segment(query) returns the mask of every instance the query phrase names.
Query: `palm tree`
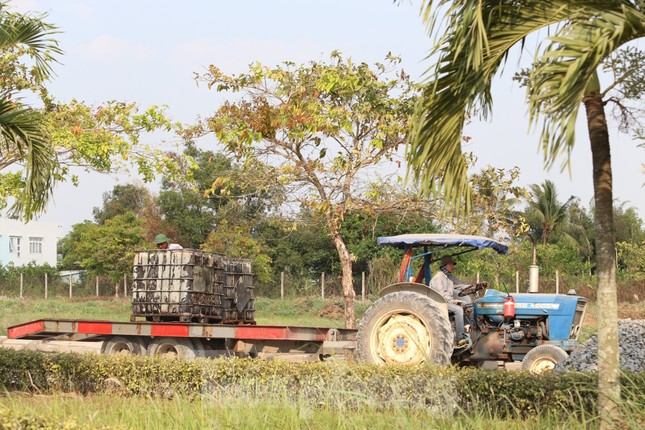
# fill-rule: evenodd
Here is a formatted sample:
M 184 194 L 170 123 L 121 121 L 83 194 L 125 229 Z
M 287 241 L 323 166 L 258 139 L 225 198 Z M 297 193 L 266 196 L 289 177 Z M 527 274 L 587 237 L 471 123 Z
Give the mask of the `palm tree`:
M 25 169 L 23 196 L 17 196 L 16 202 L 13 208 L 15 214 L 22 215 L 29 220 L 33 214 L 43 210 L 52 190 L 53 182 L 54 154 L 44 129 L 40 113 L 24 105 L 15 97 L 16 89 L 8 83 L 12 81 L 12 76 L 2 76 L 5 85 L 0 91 L 0 147 L 2 151 L 0 158 L 5 159 L 16 157 L 23 161 Z M 27 55 L 33 63 L 30 73 L 35 83 L 42 83 L 52 75 L 51 64 L 55 60 L 53 56 L 62 52 L 57 43 L 51 36 L 57 32 L 55 27 L 43 22 L 41 17 L 33 17 L 8 11 L 6 3 L 0 1 L 0 53 L 20 56 Z
M 547 28 L 550 35 L 539 48 L 530 72 L 527 94 L 531 125 L 541 121 L 542 130 L 540 141 L 546 167 L 550 167 L 559 154 L 564 152 L 568 155 L 575 142 L 575 124 L 580 104 L 585 105 L 592 154 L 594 191 L 598 281 L 598 300 L 604 304 L 599 309 L 599 402 L 601 414 L 601 428 L 609 428 L 608 416 L 617 417 L 616 403 L 620 399 L 615 260 L 615 240 L 612 206 L 612 177 L 609 140 L 603 100 L 597 70 L 603 61 L 622 45 L 632 40 L 645 36 L 645 2 L 641 0 L 529 0 L 426 0 L 422 11 L 424 20 L 437 38 L 435 49 L 428 58 L 436 59 L 435 66 L 429 70 L 415 120 L 414 132 L 409 149 L 410 168 L 426 191 L 442 190 L 449 202 L 455 204 L 463 195 L 470 196 L 465 162 L 461 149 L 462 131 L 469 114 L 476 110 L 486 119 L 492 110 L 491 83 L 513 46 L 523 47 L 528 35 Z M 443 27 L 434 25 L 443 17 Z
M 530 185 L 531 195 L 526 212 L 526 216 L 527 222 L 541 239 L 543 245 L 547 244 L 549 237 L 561 232 L 566 233 L 566 229 L 568 222 L 568 214 L 569 208 L 575 200 L 575 196 L 571 196 L 564 204 L 559 202 L 555 184 L 551 180 L 546 180 L 542 185 L 534 184 Z
M 577 248 L 580 256 L 585 261 L 588 275 L 591 275 L 592 259 L 594 257 L 595 251 L 593 244 L 595 241 L 595 236 L 593 216 L 582 207 L 577 197 L 573 203 L 569 206 L 568 211 L 569 223 L 572 228 L 570 234 L 574 239 L 577 244 Z

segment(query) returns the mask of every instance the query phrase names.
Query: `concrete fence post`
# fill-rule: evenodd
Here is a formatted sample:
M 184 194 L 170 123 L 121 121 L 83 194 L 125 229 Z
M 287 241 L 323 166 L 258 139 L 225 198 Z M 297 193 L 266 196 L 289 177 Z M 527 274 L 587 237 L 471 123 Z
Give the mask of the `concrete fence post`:
M 556 294 L 559 294 L 559 272 L 557 269 L 555 273 L 555 278 Z
M 366 293 L 366 281 L 365 272 L 362 272 L 362 279 L 361 298 L 364 302 L 365 299 Z
M 96 285 L 96 297 L 100 296 L 99 295 L 99 278 L 100 277 L 96 276 L 96 281 L 95 279 Z
M 323 301 L 325 298 L 325 272 L 322 272 L 321 275 L 321 297 Z
M 72 273 L 70 270 L 69 275 L 69 297 L 72 298 Z
M 23 273 L 20 273 L 20 287 L 19 296 L 22 300 L 23 296 Z
M 284 272 L 281 272 L 280 279 L 280 295 L 281 299 L 284 299 Z
M 48 275 L 49 274 L 45 273 L 44 294 L 46 300 L 48 297 Z

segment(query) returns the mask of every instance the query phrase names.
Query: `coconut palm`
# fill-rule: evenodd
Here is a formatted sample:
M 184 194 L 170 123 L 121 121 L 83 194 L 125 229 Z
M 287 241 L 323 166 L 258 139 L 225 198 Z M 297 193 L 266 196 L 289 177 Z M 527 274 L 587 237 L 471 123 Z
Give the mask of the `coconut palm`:
M 442 190 L 449 202 L 456 204 L 463 195 L 469 196 L 466 164 L 461 149 L 462 131 L 469 114 L 477 110 L 485 120 L 490 114 L 492 107 L 491 83 L 513 46 L 523 47 L 527 36 L 542 29 L 548 30 L 547 37 L 539 47 L 530 71 L 527 95 L 531 125 L 540 121 L 541 130 L 540 144 L 543 150 L 546 167 L 550 167 L 560 153 L 569 154 L 575 142 L 575 124 L 580 104 L 585 104 L 593 164 L 598 282 L 598 300 L 603 303 L 599 311 L 599 396 L 601 412 L 617 415 L 615 402 L 620 398 L 615 271 L 615 240 L 612 210 L 612 177 L 609 140 L 603 100 L 597 70 L 603 61 L 625 43 L 645 35 L 645 2 L 641 0 L 573 0 L 569 1 L 555 0 L 425 0 L 422 11 L 424 19 L 438 40 L 435 49 L 429 57 L 437 61 L 428 72 L 408 153 L 411 169 L 425 190 Z M 607 421 L 601 421 L 601 427 L 609 425 Z
M 540 238 L 543 245 L 546 245 L 550 237 L 558 233 L 567 233 L 568 215 L 569 208 L 575 200 L 575 196 L 571 196 L 566 202 L 562 203 L 559 201 L 555 184 L 551 180 L 546 180 L 542 185 L 534 184 L 530 185 L 531 195 L 526 212 L 526 221 Z
M 5 85 L 0 91 L 0 145 L 1 151 L 0 160 L 17 158 L 23 161 L 25 170 L 23 195 L 18 197 L 13 208 L 16 214 L 22 214 L 28 219 L 44 208 L 52 189 L 53 181 L 53 153 L 43 126 L 40 113 L 24 105 L 16 95 L 16 88 L 11 83 L 14 76 L 2 76 Z M 62 53 L 57 43 L 51 36 L 57 32 L 56 28 L 43 22 L 41 18 L 10 12 L 7 8 L 7 3 L 0 3 L 0 51 L 5 57 L 28 56 L 33 64 L 30 71 L 31 77 L 35 83 L 40 84 L 51 76 L 51 64 L 54 60 L 53 55 Z

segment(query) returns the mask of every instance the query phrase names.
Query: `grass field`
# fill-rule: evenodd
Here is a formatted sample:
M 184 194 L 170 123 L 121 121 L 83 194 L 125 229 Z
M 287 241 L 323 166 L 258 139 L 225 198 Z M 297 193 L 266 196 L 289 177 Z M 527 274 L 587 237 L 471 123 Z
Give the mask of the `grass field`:
M 127 398 L 102 394 L 84 397 L 75 395 L 31 396 L 14 394 L 0 398 L 0 428 L 21 429 L 54 428 L 77 429 L 135 429 L 139 430 L 176 429 L 413 429 L 483 429 L 491 430 L 557 429 L 583 430 L 598 428 L 594 417 L 554 416 L 545 411 L 538 416 L 503 420 L 484 414 L 476 415 L 464 413 L 458 410 L 448 416 L 438 416 L 428 409 L 380 408 L 376 405 L 350 409 L 324 404 L 311 405 L 304 402 L 288 402 L 281 398 L 257 399 L 222 399 L 205 396 L 197 400 L 178 397 L 172 399 L 144 398 Z M 643 414 L 632 405 L 624 409 L 622 429 L 639 429 Z M 21 416 L 23 426 L 12 425 L 12 417 L 18 423 Z M 35 420 L 47 420 L 39 426 L 33 424 Z

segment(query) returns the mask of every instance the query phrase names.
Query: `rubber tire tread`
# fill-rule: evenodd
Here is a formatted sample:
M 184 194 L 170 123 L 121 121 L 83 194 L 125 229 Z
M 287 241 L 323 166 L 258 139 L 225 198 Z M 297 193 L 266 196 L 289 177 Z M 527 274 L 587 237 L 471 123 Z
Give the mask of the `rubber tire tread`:
M 148 346 L 148 354 L 151 358 L 159 355 L 158 350 L 166 344 L 171 344 L 177 352 L 177 357 L 190 360 L 198 358 L 197 349 L 191 339 L 187 338 L 159 337 L 152 340 Z
M 128 347 L 133 355 L 147 355 L 147 351 L 145 345 L 139 342 L 137 338 L 133 338 L 121 336 L 111 336 L 103 341 L 101 349 L 101 354 L 113 354 L 118 353 L 113 350 L 114 345 L 121 343 L 128 345 Z
M 556 364 L 568 358 L 568 353 L 558 346 L 552 345 L 539 345 L 531 350 L 523 357 L 521 369 L 525 371 L 530 371 L 531 367 L 533 366 L 534 362 L 541 358 L 546 357 L 551 358 L 555 360 Z
M 370 350 L 370 338 L 374 329 L 374 325 L 384 314 L 396 309 L 408 309 L 420 317 L 428 330 L 434 349 L 428 359 L 430 363 L 442 366 L 449 366 L 453 349 L 453 333 L 450 320 L 437 303 L 426 296 L 415 292 L 401 291 L 391 293 L 379 299 L 368 308 L 360 322 L 357 334 L 357 360 L 372 363 L 381 363 L 375 360 Z

